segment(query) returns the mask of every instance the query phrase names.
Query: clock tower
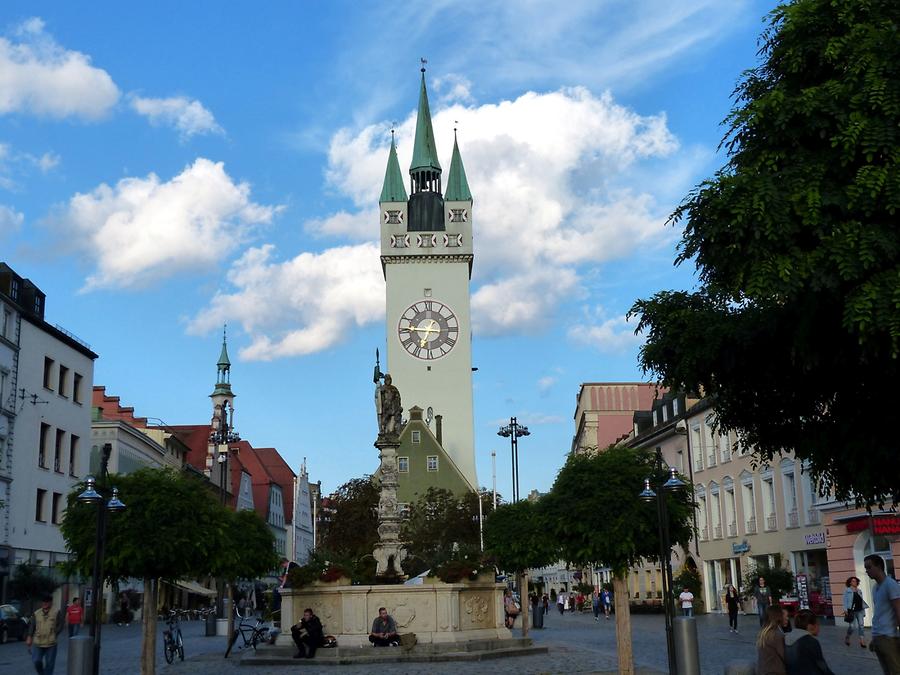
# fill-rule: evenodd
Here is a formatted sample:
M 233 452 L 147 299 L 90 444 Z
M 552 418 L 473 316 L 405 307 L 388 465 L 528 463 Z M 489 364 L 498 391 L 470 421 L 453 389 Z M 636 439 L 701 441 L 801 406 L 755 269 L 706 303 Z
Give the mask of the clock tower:
M 445 188 L 442 192 L 442 167 L 438 160 L 423 67 L 421 79 L 415 139 L 409 174 L 409 196 L 404 186 L 393 137 L 380 201 L 381 223 L 381 261 L 386 282 L 387 370 L 401 393 L 405 408 L 431 409 L 442 418 L 440 442 L 450 460 L 473 489 L 477 489 L 474 445 L 470 300 L 470 279 L 473 260 L 472 229 L 472 200 L 454 131 L 454 146 Z

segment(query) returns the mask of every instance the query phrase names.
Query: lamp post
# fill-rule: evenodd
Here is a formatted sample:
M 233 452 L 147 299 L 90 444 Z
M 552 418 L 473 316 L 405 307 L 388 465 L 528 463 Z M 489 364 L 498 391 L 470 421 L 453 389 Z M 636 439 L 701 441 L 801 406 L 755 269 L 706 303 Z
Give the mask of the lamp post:
M 220 467 L 220 490 L 222 505 L 226 505 L 227 498 L 226 481 L 226 475 L 228 456 L 228 444 L 240 441 L 240 436 L 233 428 L 233 407 L 229 406 L 229 401 L 225 400 L 222 404 L 221 413 L 218 418 L 218 427 L 211 432 L 209 440 L 217 449 L 221 446 L 225 445 L 225 452 L 219 451 L 217 461 Z
M 90 634 L 93 644 L 92 674 L 98 675 L 101 644 L 102 623 L 102 586 L 104 549 L 106 534 L 106 517 L 107 511 L 115 513 L 125 510 L 126 506 L 118 497 L 118 488 L 112 487 L 112 496 L 107 502 L 103 493 L 108 477 L 108 463 L 113 445 L 106 443 L 102 448 L 100 471 L 100 484 L 96 484 L 96 479 L 92 476 L 86 477 L 86 488 L 77 498 L 79 502 L 97 505 L 97 519 L 92 584 L 92 618 Z
M 516 417 L 510 417 L 510 424 L 499 428 L 498 435 L 504 437 L 509 437 L 511 444 L 512 484 L 513 497 L 512 498 L 513 504 L 519 500 L 518 459 L 518 438 L 530 435 L 528 428 L 526 426 L 518 424 Z
M 648 502 L 656 501 L 659 532 L 660 553 L 660 561 L 663 573 L 663 596 L 668 660 L 669 664 L 669 672 L 673 675 L 677 675 L 677 669 L 674 644 L 673 626 L 674 622 L 674 599 L 671 592 L 672 588 L 671 549 L 667 507 L 665 492 L 679 492 L 685 488 L 686 484 L 677 477 L 675 467 L 670 467 L 669 472 L 669 478 L 657 493 L 652 489 L 649 478 L 644 479 L 644 488 L 638 497 L 643 501 Z M 661 448 L 657 446 L 655 464 L 658 472 L 662 473 L 665 469 L 662 456 Z

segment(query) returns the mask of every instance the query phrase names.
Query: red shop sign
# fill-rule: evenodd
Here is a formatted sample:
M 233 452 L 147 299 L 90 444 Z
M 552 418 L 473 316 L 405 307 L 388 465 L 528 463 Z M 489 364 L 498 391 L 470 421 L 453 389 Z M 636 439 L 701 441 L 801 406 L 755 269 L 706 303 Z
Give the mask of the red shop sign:
M 872 525 L 873 533 L 880 536 L 900 534 L 900 517 L 896 516 L 876 516 L 872 518 Z M 864 517 L 857 520 L 851 521 L 846 523 L 846 530 L 848 533 L 857 532 L 869 529 L 869 519 Z

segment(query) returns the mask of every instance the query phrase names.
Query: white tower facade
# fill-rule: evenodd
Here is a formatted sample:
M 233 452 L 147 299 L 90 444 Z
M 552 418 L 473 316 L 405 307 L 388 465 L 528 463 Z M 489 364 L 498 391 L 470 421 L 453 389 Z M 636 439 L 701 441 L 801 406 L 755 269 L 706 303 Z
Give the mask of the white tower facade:
M 477 488 L 474 446 L 470 280 L 473 258 L 472 227 L 472 201 L 456 139 L 445 191 L 442 195 L 442 170 L 437 158 L 423 70 L 420 91 L 415 143 L 410 171 L 410 193 L 408 197 L 392 140 L 381 200 L 381 260 L 386 282 L 387 370 L 401 393 L 405 410 L 415 405 L 442 416 L 442 447 L 473 488 Z

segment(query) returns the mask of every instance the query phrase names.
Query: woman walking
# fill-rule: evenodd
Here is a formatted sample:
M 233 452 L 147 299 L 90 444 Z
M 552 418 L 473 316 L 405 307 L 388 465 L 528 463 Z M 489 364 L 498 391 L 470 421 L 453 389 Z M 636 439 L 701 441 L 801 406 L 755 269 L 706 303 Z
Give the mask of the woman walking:
M 855 624 L 858 630 L 859 644 L 862 649 L 866 647 L 864 632 L 864 621 L 865 609 L 869 608 L 862 596 L 862 592 L 859 588 L 859 578 L 852 576 L 846 580 L 846 588 L 843 595 L 844 619 L 848 624 L 847 631 L 845 637 L 845 645 L 850 646 L 851 638 Z
M 785 637 L 782 630 L 783 622 L 783 612 L 781 606 L 770 606 L 765 609 L 764 624 L 757 637 L 757 675 L 787 675 L 785 660 Z
M 733 585 L 729 584 L 726 592 L 725 599 L 729 620 L 729 629 L 731 633 L 738 633 L 737 623 L 737 619 L 740 601 L 737 591 Z

